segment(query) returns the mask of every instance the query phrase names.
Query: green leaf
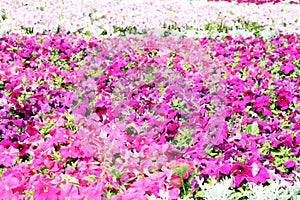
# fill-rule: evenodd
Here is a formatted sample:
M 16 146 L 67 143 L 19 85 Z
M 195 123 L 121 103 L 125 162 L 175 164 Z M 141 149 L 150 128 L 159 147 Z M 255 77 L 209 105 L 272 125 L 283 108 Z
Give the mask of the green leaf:
M 69 176 L 71 175 L 65 174 L 60 175 L 63 176 L 61 177 L 67 181 L 67 183 L 75 184 L 79 184 L 79 181 L 74 177 Z
M 90 175 L 86 176 L 81 179 L 86 180 L 87 180 L 91 183 L 92 182 L 96 182 L 97 180 L 95 175 Z
M 259 134 L 260 131 L 259 130 L 258 124 L 259 123 L 255 122 L 251 124 L 248 124 L 245 130 L 245 132 L 249 133 L 254 134 L 254 135 Z

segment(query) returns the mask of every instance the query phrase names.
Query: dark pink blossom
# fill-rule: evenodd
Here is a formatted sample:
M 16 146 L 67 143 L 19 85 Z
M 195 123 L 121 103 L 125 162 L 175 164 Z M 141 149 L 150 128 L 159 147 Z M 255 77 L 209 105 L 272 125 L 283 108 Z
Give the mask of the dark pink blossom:
M 234 174 L 233 179 L 233 184 L 235 187 L 239 187 L 242 182 L 248 180 L 248 178 L 254 177 L 253 176 L 252 171 L 252 167 L 242 163 L 238 162 L 236 162 L 231 168 L 230 172 L 233 174 Z
M 300 131 L 298 131 L 295 137 L 295 141 L 296 145 L 299 145 L 300 143 Z
M 252 182 L 256 184 L 263 183 L 267 182 L 265 181 L 270 178 L 270 176 L 268 172 L 260 163 L 254 162 L 253 162 L 251 166 L 252 166 L 252 173 L 253 177 L 250 177 L 246 179 L 250 182 Z
M 272 146 L 275 148 L 279 148 L 281 146 L 286 146 L 291 148 L 293 145 L 293 139 L 291 135 L 290 134 L 286 134 L 282 133 L 281 134 L 277 134 L 277 136 L 275 136 L 272 140 Z
M 277 104 L 282 108 L 280 109 L 284 110 L 288 109 L 289 104 L 292 102 L 292 94 L 288 91 L 285 90 L 285 89 L 281 89 L 278 91 L 279 95 L 278 93 Z
M 256 98 L 254 103 L 253 106 L 255 108 L 259 108 L 257 109 L 264 107 L 269 106 L 270 102 L 269 101 L 270 97 L 268 96 L 262 95 L 264 96 L 261 96 Z
M 286 168 L 294 168 L 296 166 L 296 162 L 293 160 L 289 160 L 285 162 L 284 165 Z
M 285 64 L 283 64 L 280 66 L 280 70 L 282 70 L 286 75 L 293 71 L 294 71 L 295 67 L 295 65 L 289 62 Z

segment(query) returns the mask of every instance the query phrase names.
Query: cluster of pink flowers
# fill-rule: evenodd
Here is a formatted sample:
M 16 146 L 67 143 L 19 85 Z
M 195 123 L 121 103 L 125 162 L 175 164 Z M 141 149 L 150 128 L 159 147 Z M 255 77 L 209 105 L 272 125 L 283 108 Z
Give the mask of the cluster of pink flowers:
M 269 39 L 257 38 L 230 37 L 198 40 L 189 38 L 174 39 L 170 38 L 159 38 L 152 35 L 124 39 L 116 38 L 108 38 L 102 41 L 92 36 L 88 41 L 76 35 L 55 34 L 27 36 L 12 34 L 0 37 L 1 60 L 0 71 L 0 99 L 1 131 L 0 152 L 1 189 L 5 199 L 16 199 L 32 197 L 36 199 L 99 199 L 103 198 L 120 199 L 146 199 L 147 194 L 158 197 L 161 190 L 169 194 L 172 200 L 197 190 L 196 176 L 208 180 L 211 176 L 220 179 L 225 176 L 232 177 L 233 185 L 237 187 L 248 182 L 263 184 L 279 175 L 283 178 L 294 178 L 293 171 L 299 170 L 300 136 L 300 123 L 299 60 L 300 56 L 299 35 L 295 34 L 275 36 Z
M 213 28 L 222 32 L 226 25 L 233 30 L 259 31 L 261 27 L 268 31 L 276 23 L 288 28 L 300 28 L 299 14 L 293 6 L 287 4 L 283 8 L 280 0 L 236 1 L 240 3 L 256 3 L 251 5 L 231 3 L 191 2 L 177 2 L 147 1 L 143 3 L 129 2 L 82 1 L 64 0 L 60 6 L 50 1 L 16 1 L 12 3 L 6 0 L 0 2 L 1 11 L 0 26 L 0 45 L 0 187 L 3 199 L 52 199 L 146 199 L 152 197 L 160 198 L 163 192 L 170 199 L 192 197 L 199 189 L 199 178 L 208 183 L 214 178 L 221 181 L 224 177 L 232 178 L 232 189 L 251 183 L 269 185 L 268 180 L 285 179 L 292 182 L 296 180 L 295 172 L 300 172 L 300 51 L 299 34 L 286 34 L 281 30 L 271 37 L 217 36 L 200 38 L 178 37 L 158 37 L 153 34 L 141 34 L 142 30 L 187 31 L 208 31 Z M 130 30 L 138 34 L 131 37 L 109 37 L 114 33 Z M 277 5 L 258 5 L 269 2 Z

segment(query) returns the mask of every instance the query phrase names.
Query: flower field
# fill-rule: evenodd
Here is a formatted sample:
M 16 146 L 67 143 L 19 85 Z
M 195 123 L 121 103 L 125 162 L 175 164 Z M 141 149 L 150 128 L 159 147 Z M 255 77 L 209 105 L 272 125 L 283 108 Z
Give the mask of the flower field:
M 235 199 L 283 199 L 300 200 L 300 8 L 297 1 L 264 0 L 222 1 L 177 1 L 147 0 L 140 1 L 54 0 L 5 0 L 0 2 L 1 11 L 0 24 L 0 181 L 1 199 L 73 200 L 90 199 L 135 200 L 203 199 L 212 200 Z

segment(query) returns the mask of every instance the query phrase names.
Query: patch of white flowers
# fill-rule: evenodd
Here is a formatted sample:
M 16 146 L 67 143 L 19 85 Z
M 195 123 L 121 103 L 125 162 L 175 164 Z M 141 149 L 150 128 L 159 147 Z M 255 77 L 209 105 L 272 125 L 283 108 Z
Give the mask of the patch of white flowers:
M 33 34 L 47 30 L 61 32 L 68 32 L 81 33 L 98 37 L 112 37 L 120 35 L 120 28 L 122 33 L 128 35 L 134 29 L 133 33 L 157 32 L 156 28 L 176 24 L 177 28 L 170 30 L 157 31 L 159 35 L 175 36 L 182 35 L 186 37 L 203 37 L 209 35 L 212 37 L 225 35 L 249 37 L 259 33 L 255 31 L 243 28 L 246 22 L 254 22 L 264 29 L 259 31 L 261 36 L 268 37 L 278 33 L 279 30 L 285 33 L 292 33 L 300 31 L 300 6 L 291 5 L 284 3 L 260 5 L 250 4 L 238 4 L 234 2 L 229 3 L 224 1 L 214 3 L 203 0 L 126 0 L 58 0 L 54 1 L 42 0 L 20 0 L 16 1 L 8 0 L 0 0 L 0 34 L 12 32 L 26 34 Z M 226 26 L 226 31 L 217 31 L 216 26 Z M 214 27 L 208 31 L 206 27 L 210 22 L 215 22 L 210 25 Z
M 273 182 L 273 183 L 266 187 L 261 186 L 263 185 L 257 185 L 253 184 L 253 183 L 249 184 L 250 188 L 250 191 L 244 191 L 244 195 L 242 195 L 246 197 L 250 200 L 268 200 L 272 199 L 285 200 L 299 200 L 300 198 L 300 182 L 299 180 L 295 182 L 293 184 L 289 182 L 285 181 L 281 181 L 278 179 Z
M 231 180 L 229 179 L 225 179 L 219 182 L 215 181 L 217 180 L 212 180 L 212 183 L 210 184 L 203 184 L 204 179 L 203 181 L 203 179 L 200 180 L 197 176 L 196 180 L 198 183 L 201 190 L 204 194 L 204 199 L 211 200 L 217 200 L 226 199 L 230 199 L 230 194 L 231 196 L 232 191 L 229 190 L 229 188 L 231 184 Z
M 231 183 L 231 179 L 227 178 L 223 180 L 218 182 L 214 179 L 210 184 L 206 183 L 202 183 L 205 181 L 202 179 L 196 178 L 196 180 L 199 185 L 199 189 L 198 193 L 201 193 L 201 199 L 210 200 L 237 200 L 245 196 L 249 200 L 300 200 L 300 173 L 297 173 L 297 179 L 293 183 L 293 184 L 285 180 L 278 179 L 274 181 L 268 186 L 258 185 L 251 183 L 249 185 L 250 190 L 242 190 L 237 193 L 230 189 Z M 169 194 L 167 190 L 160 190 L 159 195 L 159 199 L 152 195 L 147 198 L 150 200 L 165 200 L 169 199 Z M 194 199 L 190 197 L 186 197 L 180 200 L 189 200 Z
M 209 200 L 220 200 L 225 199 L 232 200 L 239 199 L 242 197 L 247 197 L 247 199 L 252 200 L 300 200 L 300 174 L 297 174 L 298 178 L 293 184 L 285 180 L 281 180 L 277 179 L 268 186 L 264 187 L 263 185 L 257 185 L 253 183 L 249 183 L 250 190 L 244 190 L 239 193 L 233 193 L 229 188 L 231 183 L 231 179 L 226 179 L 220 182 L 215 182 L 217 181 L 212 182 L 212 185 L 206 184 L 202 184 L 204 180 L 197 180 L 198 183 L 201 189 L 204 193 L 204 199 Z

